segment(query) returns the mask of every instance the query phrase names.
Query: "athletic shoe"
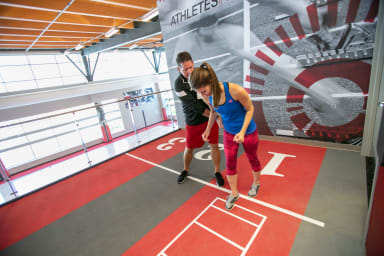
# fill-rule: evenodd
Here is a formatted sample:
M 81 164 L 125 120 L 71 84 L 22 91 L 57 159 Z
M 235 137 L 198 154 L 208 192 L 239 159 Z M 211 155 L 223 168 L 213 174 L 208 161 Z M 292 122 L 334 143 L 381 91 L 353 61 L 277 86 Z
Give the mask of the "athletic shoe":
M 259 191 L 260 184 L 256 184 L 255 186 L 253 183 L 249 191 L 248 192 L 248 196 L 253 197 L 255 197 L 258 193 L 258 189 Z
M 188 177 L 188 172 L 184 170 L 183 170 L 178 177 L 177 182 L 180 184 L 184 183 L 186 179 L 187 175 Z
M 227 198 L 225 205 L 225 207 L 227 210 L 231 210 L 234 207 L 235 203 L 239 198 L 239 194 L 238 194 L 235 196 L 234 197 L 231 193 Z
M 224 185 L 224 180 L 220 172 L 216 172 L 215 175 L 216 178 L 216 182 L 217 186 L 221 187 L 222 186 Z

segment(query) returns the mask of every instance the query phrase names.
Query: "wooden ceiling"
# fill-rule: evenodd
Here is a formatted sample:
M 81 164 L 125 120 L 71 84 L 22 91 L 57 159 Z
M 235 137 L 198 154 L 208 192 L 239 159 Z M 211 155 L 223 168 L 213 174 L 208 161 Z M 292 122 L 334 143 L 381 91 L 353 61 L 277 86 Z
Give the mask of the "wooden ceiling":
M 15 49 L 28 51 L 45 49 L 58 50 L 72 49 L 81 43 L 86 46 L 99 42 L 100 39 L 106 39 L 105 33 L 114 27 L 126 29 L 133 29 L 134 21 L 142 21 L 146 14 L 152 11 L 156 8 L 156 0 L 0 0 L 0 50 L 8 50 Z M 134 43 L 144 47 L 156 48 L 163 46 L 161 35 L 157 35 Z M 121 47 L 129 47 L 129 44 Z

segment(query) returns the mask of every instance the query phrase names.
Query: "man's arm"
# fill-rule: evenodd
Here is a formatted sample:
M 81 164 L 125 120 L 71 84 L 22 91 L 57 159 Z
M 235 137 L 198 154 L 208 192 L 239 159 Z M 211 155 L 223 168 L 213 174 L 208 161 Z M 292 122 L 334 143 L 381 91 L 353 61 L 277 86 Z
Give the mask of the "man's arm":
M 175 84 L 175 88 L 176 94 L 179 98 L 183 104 L 183 105 L 187 107 L 188 109 L 189 110 L 204 116 L 209 117 L 209 110 L 205 104 L 200 100 L 197 99 L 187 86 L 186 84 L 185 84 L 181 81 L 176 80 Z
M 212 127 L 218 116 L 218 114 L 213 108 L 209 101 L 208 97 L 201 95 L 204 102 L 208 105 L 210 109 L 209 113 L 209 117 L 208 124 L 206 130 L 208 131 L 208 135 Z

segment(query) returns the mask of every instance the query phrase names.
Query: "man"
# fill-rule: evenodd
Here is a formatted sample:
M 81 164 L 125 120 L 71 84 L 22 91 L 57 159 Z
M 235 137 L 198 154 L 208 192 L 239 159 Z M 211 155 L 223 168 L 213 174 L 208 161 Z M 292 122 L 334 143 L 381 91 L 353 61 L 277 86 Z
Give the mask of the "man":
M 193 60 L 188 52 L 180 52 L 175 59 L 178 66 L 178 70 L 180 73 L 174 84 L 176 93 L 182 103 L 186 124 L 186 145 L 183 157 L 184 169 L 179 176 L 177 180 L 179 184 L 183 183 L 188 175 L 189 167 L 193 157 L 193 149 L 202 147 L 205 143 L 201 136 L 207 127 L 209 114 L 210 113 L 209 108 L 202 99 L 197 99 L 197 93 L 189 86 L 188 79 L 194 68 Z M 214 163 L 216 182 L 218 186 L 224 186 L 224 180 L 220 172 L 220 152 L 218 146 L 218 134 L 219 128 L 216 121 L 212 128 L 210 137 L 208 142 L 209 142 L 211 150 L 211 157 Z

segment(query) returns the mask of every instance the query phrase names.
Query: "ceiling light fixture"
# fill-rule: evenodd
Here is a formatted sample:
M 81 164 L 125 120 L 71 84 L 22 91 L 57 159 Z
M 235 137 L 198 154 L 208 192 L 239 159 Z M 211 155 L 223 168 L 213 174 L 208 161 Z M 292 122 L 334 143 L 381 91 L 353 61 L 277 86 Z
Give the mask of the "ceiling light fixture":
M 123 7 L 132 8 L 144 10 L 150 10 L 150 8 L 145 7 L 136 5 L 126 4 L 110 1 L 104 0 L 103 0 L 90 0 L 90 1 L 102 3 L 107 4 L 121 6 Z
M 75 48 L 75 50 L 79 50 L 83 48 L 85 46 L 81 43 L 79 43 Z
M 150 21 L 150 20 L 158 15 L 159 15 L 159 13 L 157 8 L 155 8 L 153 9 L 144 15 L 143 16 L 142 20 L 145 21 Z
M 135 48 L 139 46 L 137 44 L 133 44 L 129 46 L 128 49 L 130 49 L 130 50 Z
M 117 33 L 118 31 L 119 33 L 119 29 L 116 27 L 112 27 L 110 30 L 105 33 L 106 38 L 107 37 L 110 37 Z

